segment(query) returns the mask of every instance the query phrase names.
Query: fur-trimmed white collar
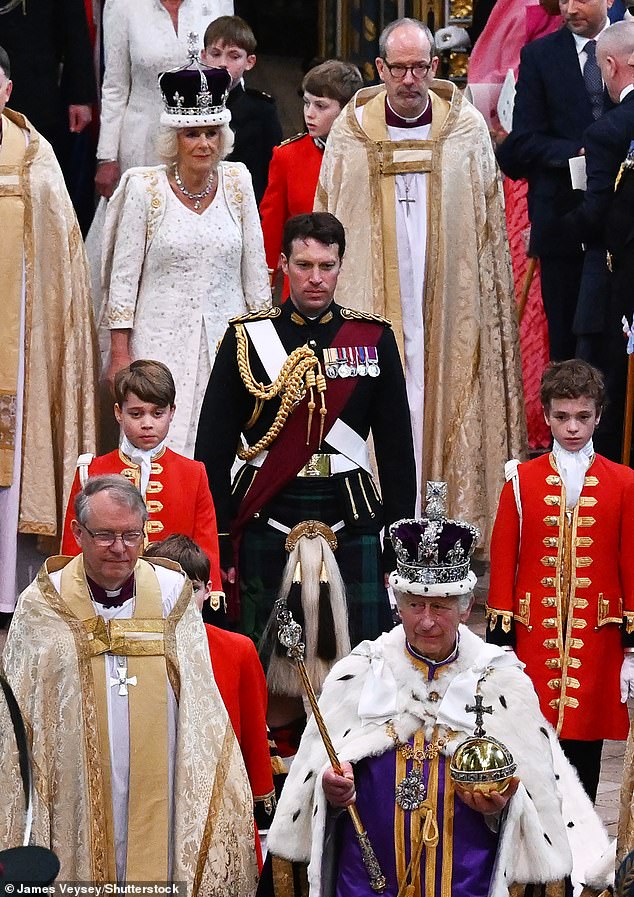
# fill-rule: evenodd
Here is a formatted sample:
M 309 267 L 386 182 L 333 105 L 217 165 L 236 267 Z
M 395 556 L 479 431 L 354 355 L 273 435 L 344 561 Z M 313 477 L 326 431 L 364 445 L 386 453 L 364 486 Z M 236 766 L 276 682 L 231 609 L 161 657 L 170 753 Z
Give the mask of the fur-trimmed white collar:
M 541 715 L 532 683 L 516 665 L 491 669 L 479 688 L 486 704 L 494 709 L 485 722 L 487 733 L 505 743 L 513 753 L 521 786 L 509 803 L 504 819 L 489 897 L 507 897 L 510 884 L 559 880 L 570 874 L 572 867 L 571 846 L 580 859 L 574 876 L 583 881 L 586 870 L 608 846 L 607 835 L 570 765 L 566 762 L 553 730 Z M 399 626 L 373 642 L 363 642 L 333 668 L 324 685 L 320 706 L 338 757 L 354 763 L 365 757 L 379 755 L 394 748 L 386 731 L 385 716 L 359 716 L 359 702 L 369 676 L 374 676 L 373 665 L 382 664 L 382 675 L 393 677 L 396 687 L 396 711 L 391 718 L 399 738 L 405 742 L 421 727 L 430 738 L 449 687 L 461 674 L 467 677 L 484 651 L 484 642 L 465 627 L 460 627 L 460 647 L 456 660 L 436 668 L 429 679 L 429 668 L 407 654 L 403 629 Z M 310 895 L 321 895 L 321 864 L 327 805 L 319 782 L 329 762 L 314 720 L 310 719 L 286 783 L 268 839 L 271 853 L 293 860 L 309 862 Z M 473 731 L 471 720 L 462 730 L 452 730 L 444 753 L 451 756 L 461 741 Z

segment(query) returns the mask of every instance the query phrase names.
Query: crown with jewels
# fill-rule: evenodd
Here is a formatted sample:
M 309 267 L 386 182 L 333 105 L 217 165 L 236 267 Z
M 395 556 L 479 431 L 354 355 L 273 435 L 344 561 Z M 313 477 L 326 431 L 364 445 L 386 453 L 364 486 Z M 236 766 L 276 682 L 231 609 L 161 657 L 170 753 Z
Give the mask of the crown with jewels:
M 474 526 L 465 522 L 449 519 L 445 515 L 447 484 L 439 482 L 427 482 L 426 516 L 416 519 L 404 519 L 397 521 L 390 526 L 390 535 L 397 558 L 397 569 L 391 574 L 390 582 L 396 590 L 421 594 L 450 596 L 470 592 L 476 584 L 476 576 L 470 569 L 470 560 L 479 537 L 479 530 Z
M 188 37 L 188 50 L 189 60 L 186 66 L 159 74 L 158 81 L 163 98 L 164 110 L 161 116 L 161 124 L 176 128 L 186 127 L 217 126 L 230 123 L 231 115 L 225 104 L 231 84 L 231 77 L 225 68 L 212 68 L 203 66 L 200 62 L 198 52 L 198 35 L 192 32 Z

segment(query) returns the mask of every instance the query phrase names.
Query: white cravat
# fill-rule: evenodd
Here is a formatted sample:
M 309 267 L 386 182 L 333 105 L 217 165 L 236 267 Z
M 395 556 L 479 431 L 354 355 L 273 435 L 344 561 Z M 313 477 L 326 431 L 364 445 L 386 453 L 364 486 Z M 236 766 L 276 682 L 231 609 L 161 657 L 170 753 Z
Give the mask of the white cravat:
M 585 474 L 592 460 L 594 453 L 592 438 L 578 452 L 570 452 L 566 450 L 554 439 L 553 453 L 558 471 L 563 480 L 566 491 L 566 510 L 571 510 L 577 505 L 584 482 Z
M 154 448 L 149 450 L 143 450 L 133 445 L 123 433 L 120 449 L 131 461 L 139 466 L 141 470 L 140 491 L 144 499 L 151 474 L 151 469 L 152 459 L 163 450 L 165 442 L 164 440 Z

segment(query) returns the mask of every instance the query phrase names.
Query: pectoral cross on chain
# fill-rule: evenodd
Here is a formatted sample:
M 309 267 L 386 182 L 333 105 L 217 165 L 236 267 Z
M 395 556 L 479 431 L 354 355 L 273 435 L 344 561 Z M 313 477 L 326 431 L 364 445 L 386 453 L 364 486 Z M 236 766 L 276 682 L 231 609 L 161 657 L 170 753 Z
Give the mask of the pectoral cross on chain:
M 405 203 L 405 208 L 406 216 L 409 217 L 410 210 L 409 206 L 416 203 L 416 197 L 410 197 L 409 194 L 412 184 L 408 182 L 405 176 L 403 176 L 402 181 L 403 187 L 404 185 L 405 195 L 403 196 L 397 196 L 398 203 Z
M 475 721 L 476 727 L 473 734 L 477 737 L 482 737 L 485 733 L 483 726 L 484 713 L 493 714 L 493 706 L 483 706 L 483 698 L 481 694 L 474 695 L 475 705 L 465 705 L 465 709 L 467 713 L 475 713 L 476 718 Z
M 137 677 L 133 676 L 129 678 L 127 676 L 127 666 L 117 666 L 117 677 L 119 678 L 110 677 L 110 687 L 119 686 L 118 696 L 124 696 L 128 695 L 128 685 L 137 686 Z

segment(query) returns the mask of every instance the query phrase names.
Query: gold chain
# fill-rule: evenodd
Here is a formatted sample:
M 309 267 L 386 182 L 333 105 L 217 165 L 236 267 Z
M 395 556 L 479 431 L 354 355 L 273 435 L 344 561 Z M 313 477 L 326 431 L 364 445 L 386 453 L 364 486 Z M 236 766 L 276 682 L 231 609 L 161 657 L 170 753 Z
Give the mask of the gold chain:
M 280 405 L 273 422 L 267 433 L 251 446 L 239 448 L 237 455 L 241 460 L 250 461 L 270 446 L 280 433 L 293 409 L 304 397 L 307 391 L 317 384 L 317 389 L 322 395 L 320 442 L 323 434 L 323 422 L 326 410 L 323 395 L 326 389 L 325 379 L 321 373 L 320 363 L 314 351 L 307 345 L 296 348 L 287 358 L 276 380 L 267 385 L 255 379 L 250 366 L 247 336 L 243 325 L 239 323 L 235 325 L 236 334 L 238 371 L 248 392 L 260 403 L 281 395 Z M 311 409 L 309 420 L 309 437 L 312 413 Z M 248 424 L 255 423 L 254 414 Z M 317 368 L 317 377 L 313 370 Z
M 434 742 L 426 745 L 424 749 L 415 749 L 411 744 L 401 742 L 397 735 L 392 721 L 390 719 L 386 726 L 386 731 L 405 760 L 413 760 L 420 765 L 426 760 L 432 760 L 440 753 L 442 749 L 447 743 L 447 739 L 441 738 Z

